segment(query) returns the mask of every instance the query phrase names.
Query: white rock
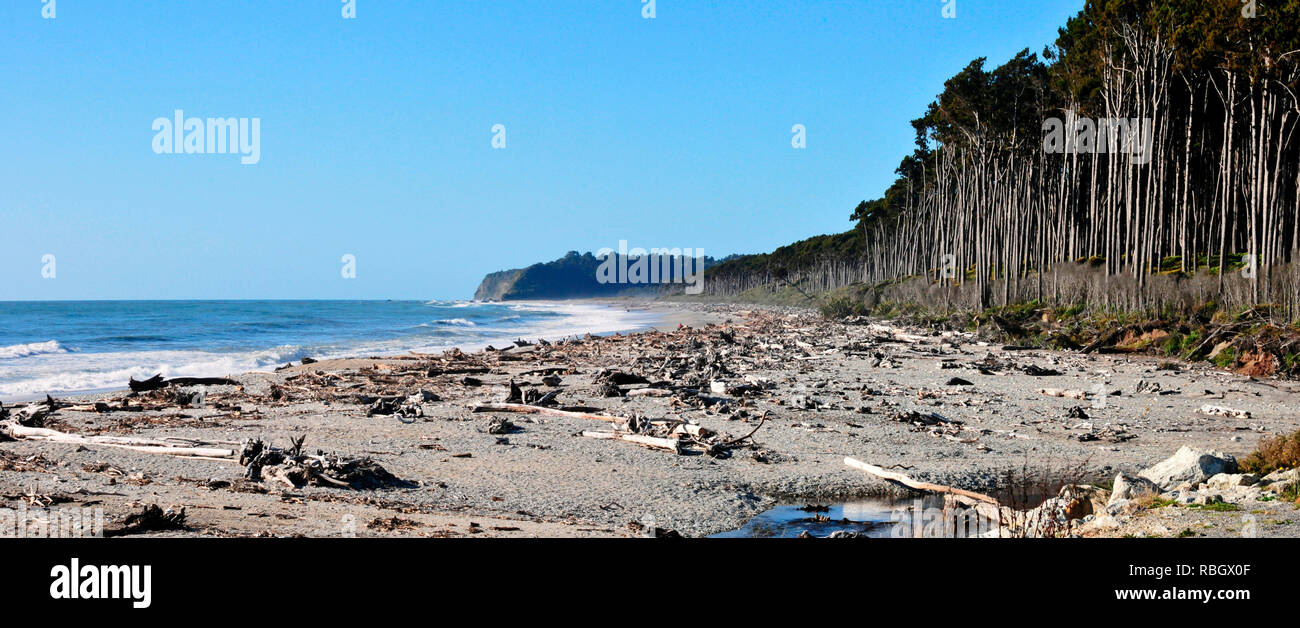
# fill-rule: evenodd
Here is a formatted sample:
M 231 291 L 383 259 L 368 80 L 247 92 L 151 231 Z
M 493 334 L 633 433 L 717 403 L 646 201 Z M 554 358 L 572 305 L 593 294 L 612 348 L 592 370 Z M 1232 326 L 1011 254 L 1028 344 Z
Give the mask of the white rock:
M 1252 503 L 1259 500 L 1262 495 L 1262 490 L 1257 486 L 1237 486 L 1229 489 L 1225 498 L 1227 501 Z
M 1274 471 L 1263 478 L 1261 482 L 1264 485 L 1263 490 L 1273 493 L 1282 493 L 1297 483 L 1300 483 L 1300 468 L 1283 471 Z
M 1120 516 L 1134 513 L 1140 510 L 1140 506 L 1135 500 L 1123 499 L 1122 500 L 1112 501 L 1107 507 L 1106 514 L 1112 517 L 1120 517 Z
M 1201 505 L 1209 505 L 1224 502 L 1220 495 L 1212 493 L 1202 493 L 1195 496 L 1193 503 Z
M 1213 489 L 1226 489 L 1243 486 L 1250 486 L 1259 482 L 1258 476 L 1254 474 L 1237 474 L 1221 473 L 1213 476 L 1205 483 L 1207 487 Z
M 1112 529 L 1119 528 L 1122 524 L 1122 522 L 1109 514 L 1101 514 L 1088 523 L 1088 527 L 1097 528 Z
M 1112 490 L 1108 503 L 1108 507 L 1122 501 L 1136 500 L 1155 496 L 1160 493 L 1159 487 L 1151 481 L 1145 478 L 1133 476 L 1121 472 L 1116 477 L 1113 483 Z
M 1222 473 L 1234 473 L 1238 467 L 1235 458 L 1227 454 L 1183 446 L 1171 457 L 1149 468 L 1143 470 L 1139 475 L 1148 479 L 1165 488 L 1172 488 L 1184 482 L 1199 483 L 1204 482 L 1213 476 Z

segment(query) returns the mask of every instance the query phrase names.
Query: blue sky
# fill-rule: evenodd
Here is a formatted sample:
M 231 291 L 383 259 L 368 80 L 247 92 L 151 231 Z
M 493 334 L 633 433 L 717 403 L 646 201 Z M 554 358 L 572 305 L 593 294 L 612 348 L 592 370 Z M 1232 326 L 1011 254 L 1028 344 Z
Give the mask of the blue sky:
M 356 19 L 343 19 L 341 0 L 163 0 L 151 1 L 57 0 L 55 19 L 42 19 L 42 0 L 4 0 L 0 13 L 0 299 L 261 298 L 461 298 L 470 296 L 484 273 L 606 247 L 701 247 L 710 255 L 767 251 L 807 236 L 844 231 L 856 203 L 880 195 L 913 141 L 911 125 L 949 77 L 979 55 L 995 66 L 1025 47 L 1040 52 L 1083 0 L 957 0 L 957 19 L 942 18 L 943 0 L 656 0 L 656 18 L 643 20 L 641 0 L 356 0 Z M 260 117 L 260 163 L 242 166 L 237 155 L 155 155 L 153 121 L 178 109 L 188 117 Z M 794 124 L 807 127 L 807 149 L 790 147 Z M 340 276 L 344 254 L 356 256 L 356 279 Z M 494 124 L 506 125 L 506 148 L 491 148 Z M 55 279 L 41 277 L 45 254 L 55 255 Z

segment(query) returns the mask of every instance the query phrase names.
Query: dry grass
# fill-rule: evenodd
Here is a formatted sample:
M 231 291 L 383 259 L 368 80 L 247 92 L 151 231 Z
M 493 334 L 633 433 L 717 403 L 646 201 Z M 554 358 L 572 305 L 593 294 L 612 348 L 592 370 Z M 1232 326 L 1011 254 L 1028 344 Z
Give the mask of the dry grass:
M 1290 435 L 1280 435 L 1262 438 L 1256 450 L 1243 459 L 1240 463 L 1240 467 L 1244 472 L 1264 475 L 1280 469 L 1287 469 L 1300 467 L 1300 430 Z
M 1019 510 L 1030 510 L 1040 505 L 1048 499 L 1059 495 L 1066 486 L 1089 484 L 1099 474 L 1092 468 L 1090 459 L 1086 458 L 1078 462 L 1063 462 L 1059 464 L 1052 462 L 1031 465 L 1027 458 L 1020 466 L 1007 468 L 1000 473 L 997 489 L 993 495 L 1003 506 Z

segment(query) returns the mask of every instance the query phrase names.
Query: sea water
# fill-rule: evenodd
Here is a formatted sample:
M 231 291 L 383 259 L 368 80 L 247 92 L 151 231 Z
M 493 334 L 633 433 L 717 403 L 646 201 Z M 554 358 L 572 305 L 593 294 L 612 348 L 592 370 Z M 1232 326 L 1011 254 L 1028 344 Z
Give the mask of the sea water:
M 156 301 L 0 302 L 0 401 L 18 401 L 59 394 L 122 389 L 130 378 L 142 379 L 155 375 L 213 377 L 268 370 L 307 357 L 318 359 L 394 355 L 410 352 L 438 352 L 454 347 L 470 350 L 490 345 L 506 346 L 515 339 L 557 339 L 578 335 L 634 331 L 654 324 L 654 314 L 599 304 L 560 302 L 389 301 Z

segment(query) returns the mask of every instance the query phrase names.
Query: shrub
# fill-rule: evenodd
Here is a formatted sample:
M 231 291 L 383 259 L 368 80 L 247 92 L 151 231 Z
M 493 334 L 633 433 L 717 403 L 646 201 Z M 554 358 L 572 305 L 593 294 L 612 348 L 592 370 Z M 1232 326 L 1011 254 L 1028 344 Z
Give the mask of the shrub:
M 853 300 L 847 297 L 834 297 L 824 302 L 820 307 L 820 311 L 823 317 L 830 319 L 838 319 L 855 315 L 864 315 L 868 313 L 869 309 L 864 302 Z
M 1290 435 L 1280 435 L 1261 438 L 1257 448 L 1240 462 L 1240 467 L 1244 472 L 1265 475 L 1279 469 L 1288 469 L 1300 466 L 1300 430 Z

